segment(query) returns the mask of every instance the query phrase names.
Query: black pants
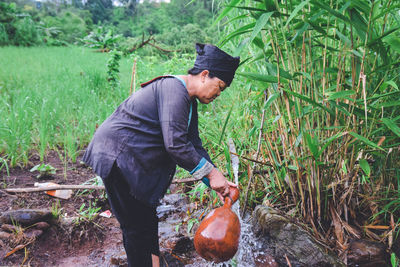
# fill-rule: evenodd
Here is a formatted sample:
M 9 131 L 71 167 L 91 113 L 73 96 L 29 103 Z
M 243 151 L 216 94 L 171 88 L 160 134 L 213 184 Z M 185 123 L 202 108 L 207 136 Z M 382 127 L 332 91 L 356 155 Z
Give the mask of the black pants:
M 151 207 L 144 204 L 133 197 L 129 192 L 129 186 L 118 167 L 115 163 L 108 177 L 103 180 L 110 204 L 113 212 L 120 224 L 123 235 L 123 242 L 127 256 L 129 267 L 151 267 L 152 263 L 151 254 L 159 256 L 158 229 L 158 220 L 155 207 Z

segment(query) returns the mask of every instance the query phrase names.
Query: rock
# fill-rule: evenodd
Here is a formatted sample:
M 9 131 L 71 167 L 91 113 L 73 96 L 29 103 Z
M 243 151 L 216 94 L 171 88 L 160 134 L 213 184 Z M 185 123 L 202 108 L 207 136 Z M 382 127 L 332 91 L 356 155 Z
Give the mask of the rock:
M 8 224 L 3 224 L 2 226 L 1 224 L 1 229 L 5 231 L 5 232 L 12 233 L 16 231 L 17 230 L 15 226 Z
M 17 223 L 23 225 L 31 225 L 37 222 L 42 221 L 50 221 L 52 217 L 51 211 L 50 210 L 40 209 L 22 209 L 18 210 L 12 210 L 4 212 L 2 214 L 0 217 L 0 223 L 5 224 L 12 224 Z
M 303 228 L 284 216 L 279 214 L 277 211 L 269 207 L 263 206 L 257 206 L 253 214 L 253 229 L 257 236 L 264 240 L 269 246 L 275 250 L 274 257 L 281 264 L 285 266 L 286 262 L 285 254 L 290 261 L 292 266 L 322 266 L 326 267 L 333 266 L 345 266 L 339 259 L 338 257 L 327 253 L 325 248 L 321 245 Z
M 272 256 L 268 254 L 264 255 L 259 254 L 259 255 L 256 256 L 254 260 L 255 260 L 255 266 L 258 267 L 279 267 L 278 263 L 275 260 Z
M 34 228 L 40 230 L 45 230 L 49 228 L 51 226 L 46 222 L 39 222 L 35 224 Z
M 376 266 L 390 266 L 390 255 L 386 250 L 386 246 L 378 242 L 368 240 L 364 240 L 360 239 L 361 240 L 355 240 L 351 241 L 347 253 L 347 257 L 349 266 L 369 267 Z
M 9 240 L 11 236 L 11 234 L 6 232 L 0 231 L 0 240 Z
M 184 254 L 194 250 L 194 247 L 193 240 L 188 237 L 182 236 L 184 237 L 181 237 L 177 240 L 172 248 L 172 253 L 175 254 Z
M 113 266 L 128 266 L 127 257 L 124 249 L 122 247 L 120 250 L 112 255 L 110 259 L 110 265 Z
M 25 237 L 30 238 L 37 238 L 43 234 L 43 231 L 42 230 L 34 229 L 29 229 L 24 232 Z

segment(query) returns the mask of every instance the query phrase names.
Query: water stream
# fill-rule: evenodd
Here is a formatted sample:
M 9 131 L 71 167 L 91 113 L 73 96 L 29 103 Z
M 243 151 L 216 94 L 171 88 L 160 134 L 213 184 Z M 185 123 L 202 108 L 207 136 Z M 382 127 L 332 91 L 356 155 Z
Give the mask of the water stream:
M 229 266 L 243 267 L 256 266 L 255 259 L 260 258 L 260 256 L 264 254 L 262 246 L 257 240 L 254 235 L 251 229 L 250 216 L 247 216 L 246 219 L 241 218 L 240 213 L 240 205 L 239 200 L 232 206 L 233 213 L 234 211 L 239 219 L 241 227 L 241 234 L 240 238 L 238 251 L 234 257 L 229 261 L 222 263 L 211 263 L 202 259 L 198 260 L 192 264 L 186 266 L 197 267 L 231 267 Z M 234 145 L 232 139 L 229 139 L 229 147 L 231 154 L 232 167 L 235 180 L 234 180 L 237 185 L 239 183 L 238 179 L 239 159 L 236 155 L 236 150 Z

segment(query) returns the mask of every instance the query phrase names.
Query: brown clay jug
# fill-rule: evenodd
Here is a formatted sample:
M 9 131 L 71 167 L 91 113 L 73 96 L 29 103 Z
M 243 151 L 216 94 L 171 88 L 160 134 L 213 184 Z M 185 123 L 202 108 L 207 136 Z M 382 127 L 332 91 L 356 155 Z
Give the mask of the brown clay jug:
M 239 197 L 239 191 L 236 187 L 231 187 L 230 192 L 230 196 L 225 198 L 225 202 L 223 206 L 213 210 L 204 218 L 195 234 L 194 241 L 195 249 L 200 256 L 209 261 L 213 261 L 217 263 L 226 261 L 232 258 L 236 253 L 239 245 L 240 231 L 240 223 L 238 217 L 230 208 Z

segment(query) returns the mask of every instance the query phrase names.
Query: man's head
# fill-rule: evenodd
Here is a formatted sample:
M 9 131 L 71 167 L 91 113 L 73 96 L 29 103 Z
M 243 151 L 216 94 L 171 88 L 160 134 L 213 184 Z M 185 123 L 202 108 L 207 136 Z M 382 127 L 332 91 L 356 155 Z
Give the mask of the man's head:
M 209 44 L 201 44 L 197 43 L 196 46 L 197 57 L 193 68 L 188 71 L 189 74 L 196 75 L 207 69 L 209 78 L 217 77 L 225 83 L 225 87 L 229 87 L 234 77 L 235 72 L 239 65 L 240 59 L 239 57 L 233 57 L 223 51 L 217 47 Z

